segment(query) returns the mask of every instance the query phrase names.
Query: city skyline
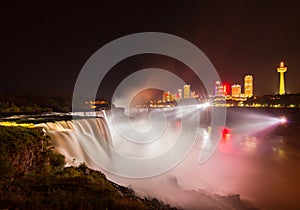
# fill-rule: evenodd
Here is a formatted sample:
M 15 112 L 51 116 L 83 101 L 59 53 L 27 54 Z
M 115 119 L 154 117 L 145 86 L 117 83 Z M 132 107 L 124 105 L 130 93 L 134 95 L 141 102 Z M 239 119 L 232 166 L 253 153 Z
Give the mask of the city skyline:
M 217 96 L 215 97 L 222 96 L 229 96 L 235 98 L 240 98 L 244 100 L 243 98 L 249 98 L 253 96 L 257 96 L 254 93 L 254 85 L 253 81 L 254 79 L 252 74 L 248 74 L 243 77 L 244 80 L 243 87 L 240 84 L 236 83 L 230 84 L 226 83 L 222 83 L 219 81 L 215 81 L 214 93 L 213 95 L 209 94 L 209 96 Z M 183 87 L 184 93 L 182 97 L 182 89 L 179 88 L 177 92 L 173 93 L 172 93 L 168 90 L 163 90 L 162 102 L 166 102 L 184 99 L 200 97 L 205 97 L 205 95 L 201 96 L 197 95 L 195 91 L 191 91 L 191 85 L 187 84 L 186 83 Z M 280 77 L 278 87 L 279 87 L 278 92 L 277 94 L 282 95 L 286 94 L 285 91 L 285 80 L 283 76 L 283 72 L 284 74 L 287 70 L 287 67 L 285 65 L 283 61 L 280 61 L 279 67 L 277 68 L 277 72 L 280 73 Z M 268 95 L 270 94 L 265 94 Z
M 180 87 L 177 92 L 171 93 L 171 91 L 169 90 L 163 90 L 162 99 L 150 99 L 153 100 L 159 100 L 162 102 L 168 102 L 178 100 L 194 98 L 200 98 L 217 97 L 219 96 L 226 97 L 228 96 L 236 98 L 249 98 L 253 96 L 255 96 L 253 92 L 254 87 L 253 84 L 253 75 L 249 74 L 247 74 L 244 78 L 244 89 L 243 87 L 244 92 L 242 92 L 242 86 L 238 84 L 233 84 L 231 85 L 227 83 L 221 83 L 220 81 L 216 81 L 215 84 L 214 90 L 214 94 L 208 94 L 208 96 L 204 95 L 199 95 L 195 92 L 197 91 L 192 91 L 191 86 L 192 85 L 186 84 L 183 86 L 183 90 Z M 183 91 L 183 95 L 182 96 L 182 91 Z M 230 87 L 232 88 L 227 88 Z

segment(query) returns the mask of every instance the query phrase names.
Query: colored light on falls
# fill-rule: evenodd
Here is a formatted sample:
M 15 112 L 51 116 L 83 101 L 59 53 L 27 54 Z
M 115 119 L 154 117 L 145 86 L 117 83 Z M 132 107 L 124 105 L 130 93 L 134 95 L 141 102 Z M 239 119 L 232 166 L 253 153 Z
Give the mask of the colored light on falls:
M 200 189 L 213 194 L 221 194 L 240 193 L 241 197 L 253 201 L 268 209 L 272 209 L 280 199 L 274 201 L 273 197 L 281 198 L 286 194 L 293 196 L 289 187 L 278 185 L 278 177 L 290 185 L 295 185 L 297 176 L 300 172 L 293 164 L 298 162 L 288 162 L 291 156 L 295 159 L 300 157 L 299 153 L 285 144 L 279 136 L 264 135 L 289 121 L 285 116 L 272 116 L 250 112 L 243 110 L 229 116 L 229 125 L 217 128 L 221 135 L 221 140 L 218 148 L 210 160 L 204 164 L 198 164 L 197 159 L 204 143 L 210 142 L 211 127 L 200 127 L 198 131 L 199 135 L 190 153 L 178 166 L 164 174 L 146 179 L 127 179 L 107 173 L 108 178 L 118 183 L 126 186 L 130 185 L 133 189 L 146 195 L 151 195 L 175 205 L 180 204 L 184 206 L 196 209 L 200 207 L 198 200 L 203 199 L 203 195 L 195 193 Z M 122 138 L 117 138 L 118 132 L 113 129 L 111 141 L 107 141 L 109 135 L 108 130 L 111 122 L 104 119 L 98 119 L 76 120 L 68 123 L 64 122 L 47 123 L 43 125 L 51 137 L 53 143 L 58 151 L 66 156 L 71 166 L 74 158 L 79 162 L 83 161 L 95 168 L 101 170 L 99 163 L 104 159 L 111 162 L 112 167 L 118 166 L 118 160 L 114 159 L 114 151 L 136 158 L 152 157 L 166 152 L 173 144 L 182 128 L 182 121 L 178 119 L 183 117 L 193 119 L 194 111 L 210 105 L 204 104 L 200 106 L 190 106 L 154 112 L 151 116 L 155 119 L 164 114 L 171 124 L 166 127 L 172 130 L 167 135 L 163 135 L 150 145 L 137 143 L 133 141 L 126 143 Z M 161 127 L 161 120 L 154 121 L 157 125 L 152 125 L 146 120 L 136 118 L 137 122 L 133 122 L 132 126 L 138 126 L 145 133 L 153 126 Z M 203 201 L 212 209 L 220 204 L 208 200 Z M 117 121 L 127 130 L 129 125 L 121 121 Z M 144 142 L 152 133 L 142 135 Z M 148 170 L 142 164 L 138 170 Z M 276 185 L 276 189 L 269 191 L 269 189 Z M 121 162 L 122 166 L 130 167 Z M 187 140 L 187 136 L 180 140 Z M 200 199 L 193 200 L 194 196 Z M 257 135 L 257 131 L 262 132 Z M 275 172 L 277 176 L 272 176 Z M 289 203 L 293 202 L 291 198 Z

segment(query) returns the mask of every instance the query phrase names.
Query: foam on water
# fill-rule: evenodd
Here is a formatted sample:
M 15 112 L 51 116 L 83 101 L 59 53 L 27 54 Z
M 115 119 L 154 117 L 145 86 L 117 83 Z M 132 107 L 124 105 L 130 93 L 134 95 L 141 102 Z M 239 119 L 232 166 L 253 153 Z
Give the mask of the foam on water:
M 264 209 L 296 209 L 300 207 L 297 197 L 300 184 L 298 177 L 300 177 L 300 156 L 299 149 L 286 144 L 286 137 L 272 133 L 280 125 L 280 121 L 271 116 L 242 112 L 234 112 L 229 119 L 229 132 L 224 135 L 216 152 L 205 164 L 199 164 L 198 160 L 199 154 L 203 148 L 204 141 L 209 141 L 209 127 L 198 127 L 198 135 L 188 155 L 172 169 L 161 175 L 141 179 L 137 179 L 121 177 L 109 172 L 114 166 L 119 167 L 126 162 L 116 163 L 115 153 L 120 153 L 125 156 L 138 159 L 160 155 L 170 148 L 178 139 L 178 128 L 176 123 L 171 123 L 165 127 L 171 130 L 163 134 L 151 144 L 137 144 L 133 141 L 128 141 L 122 137 L 119 132 L 110 126 L 111 119 L 100 118 L 76 120 L 64 122 L 47 123 L 42 125 L 50 136 L 57 151 L 65 155 L 69 164 L 75 164 L 83 162 L 96 169 L 102 170 L 108 178 L 120 184 L 131 187 L 142 195 L 154 196 L 166 202 L 186 208 L 221 209 L 233 209 L 235 204 L 226 202 L 216 195 L 240 194 L 242 199 L 246 199 Z M 149 131 L 149 123 L 143 119 L 138 119 L 131 125 L 136 126 L 144 132 Z M 111 168 L 100 167 L 103 161 L 110 163 Z M 121 126 L 126 126 L 126 121 L 118 120 Z M 144 165 L 136 170 L 146 170 Z

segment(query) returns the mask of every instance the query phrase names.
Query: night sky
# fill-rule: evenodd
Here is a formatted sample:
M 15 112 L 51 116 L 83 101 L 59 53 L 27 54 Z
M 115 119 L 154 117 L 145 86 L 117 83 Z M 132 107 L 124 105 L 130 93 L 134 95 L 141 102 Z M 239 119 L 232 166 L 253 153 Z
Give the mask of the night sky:
M 117 38 L 134 33 L 143 32 L 161 32 L 173 34 L 188 40 L 201 49 L 213 63 L 222 80 L 231 84 L 237 83 L 242 84 L 244 75 L 251 73 L 254 77 L 254 94 L 257 95 L 277 93 L 279 78 L 276 68 L 282 59 L 288 67 L 286 75 L 286 89 L 288 93 L 300 93 L 300 17 L 299 13 L 300 7 L 297 1 L 246 1 L 206 1 L 195 1 L 188 3 L 184 1 L 161 3 L 150 2 L 103 4 L 100 8 L 86 9 L 56 9 L 43 7 L 32 9 L 24 8 L 12 9 L 1 9 L 1 56 L 2 60 L 1 64 L 0 91 L 16 92 L 21 94 L 34 95 L 61 96 L 71 96 L 76 79 L 83 65 L 91 55 L 105 44 Z M 105 94 L 109 94 L 123 78 L 142 67 L 155 67 L 184 72 L 186 67 L 169 58 L 147 55 L 122 61 L 112 72 L 102 86 Z

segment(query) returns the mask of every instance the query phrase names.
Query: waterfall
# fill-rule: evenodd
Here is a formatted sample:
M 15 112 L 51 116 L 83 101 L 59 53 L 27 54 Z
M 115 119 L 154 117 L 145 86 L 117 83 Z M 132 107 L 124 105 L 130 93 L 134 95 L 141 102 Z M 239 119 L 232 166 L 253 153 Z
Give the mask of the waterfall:
M 64 155 L 68 165 L 76 165 L 82 162 L 86 163 L 90 167 L 116 175 L 124 177 L 136 178 L 149 177 L 163 173 L 169 170 L 175 166 L 188 154 L 196 140 L 202 136 L 203 129 L 192 124 L 197 118 L 197 113 L 190 117 L 190 112 L 183 110 L 187 117 L 188 121 L 178 119 L 182 112 L 181 110 L 173 109 L 171 110 L 155 110 L 150 113 L 143 113 L 143 115 L 132 118 L 119 113 L 115 114 L 94 116 L 83 119 L 75 119 L 68 121 L 61 121 L 44 123 L 39 125 L 45 129 L 46 133 L 51 139 L 56 151 Z
M 300 153 L 298 149 L 287 144 L 288 140 L 297 142 L 299 138 L 299 133 L 297 129 L 293 129 L 290 136 L 279 136 L 276 132 L 271 135 L 258 135 L 256 131 L 273 129 L 281 123 L 280 119 L 257 113 L 253 113 L 247 110 L 230 113 L 228 122 L 231 132 L 223 136 L 217 149 L 205 164 L 199 164 L 199 155 L 206 147 L 202 146 L 212 143 L 210 138 L 212 127 L 194 126 L 193 118 L 196 113 L 190 108 L 180 110 L 176 109 L 168 110 L 154 110 L 147 116 L 129 118 L 121 114 L 116 116 L 106 115 L 66 121 L 50 122 L 38 125 L 46 129 L 46 134 L 50 136 L 56 151 L 65 155 L 68 165 L 75 165 L 81 162 L 86 163 L 89 167 L 100 170 L 105 174 L 107 178 L 119 184 L 130 187 L 142 195 L 148 195 L 161 198 L 165 202 L 197 209 L 200 204 L 208 209 L 217 209 L 221 207 L 235 209 L 233 200 L 225 203 L 216 194 L 226 195 L 240 193 L 243 198 L 262 205 L 269 206 L 271 210 L 278 205 L 283 206 L 282 198 L 288 194 L 287 201 L 298 206 L 297 199 L 297 189 L 289 186 L 297 186 L 300 172 L 298 169 Z M 286 184 L 277 189 L 271 188 L 277 184 L 280 178 Z M 255 131 L 254 135 L 249 131 Z M 270 174 L 277 174 L 271 177 Z M 180 116 L 184 116 L 179 121 Z M 273 189 L 271 193 L 268 189 Z
M 38 125 L 45 129 L 47 135 L 51 137 L 52 144 L 53 144 L 57 152 L 64 155 L 66 159 L 68 165 L 75 165 L 79 163 L 84 162 L 90 166 L 94 166 L 101 161 L 108 161 L 110 158 L 110 149 L 112 145 L 111 137 L 109 129 L 105 119 L 103 118 L 91 118 L 89 119 L 82 119 L 67 121 L 61 121 L 44 123 Z
M 206 154 L 207 158 L 213 151 L 213 145 L 216 145 L 218 141 L 207 141 L 207 133 L 206 128 L 199 126 L 211 121 L 207 114 L 206 104 L 198 104 L 196 105 L 186 105 L 172 108 L 160 109 L 156 109 L 149 111 L 143 111 L 131 116 L 126 115 L 118 109 L 113 109 L 109 112 L 81 113 L 72 113 L 72 115 L 81 117 L 81 119 L 75 119 L 68 121 L 61 121 L 44 123 L 39 125 L 45 129 L 48 136 L 50 136 L 56 151 L 64 155 L 68 164 L 72 165 L 84 162 L 90 167 L 116 175 L 123 177 L 138 178 L 142 178 L 156 176 L 164 173 L 170 170 L 180 163 L 191 151 L 195 142 L 202 142 L 198 154 Z M 218 132 L 218 129 L 209 129 L 214 131 Z M 212 131 L 208 136 L 214 136 Z

